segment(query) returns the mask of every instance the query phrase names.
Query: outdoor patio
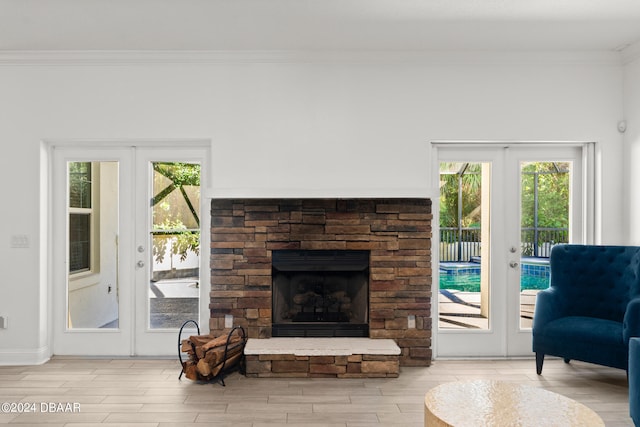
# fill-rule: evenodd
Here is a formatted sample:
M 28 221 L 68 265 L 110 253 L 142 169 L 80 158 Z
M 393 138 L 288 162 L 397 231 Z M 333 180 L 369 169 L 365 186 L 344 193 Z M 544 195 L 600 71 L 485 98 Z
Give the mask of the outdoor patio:
M 186 277 L 188 278 L 165 279 L 150 283 L 149 299 L 150 307 L 150 325 L 152 329 L 173 328 L 178 328 L 187 320 L 191 319 L 198 320 L 199 290 L 197 277 Z
M 452 290 L 440 290 L 438 297 L 439 309 L 439 328 L 454 329 L 488 329 L 489 325 L 489 320 L 480 314 L 480 292 L 467 292 Z M 520 308 L 521 316 L 521 328 L 531 328 L 537 290 L 526 290 L 521 293 L 521 304 Z

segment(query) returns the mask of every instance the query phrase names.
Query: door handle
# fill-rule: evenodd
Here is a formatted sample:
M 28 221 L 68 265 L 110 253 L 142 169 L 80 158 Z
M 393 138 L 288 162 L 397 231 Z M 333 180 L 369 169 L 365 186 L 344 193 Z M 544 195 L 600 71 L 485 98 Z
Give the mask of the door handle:
M 516 268 L 517 268 L 519 264 L 515 261 L 511 261 L 509 264 L 510 267 L 515 269 Z
M 144 261 L 141 260 L 137 262 L 137 267 L 141 268 L 145 266 L 145 265 Z

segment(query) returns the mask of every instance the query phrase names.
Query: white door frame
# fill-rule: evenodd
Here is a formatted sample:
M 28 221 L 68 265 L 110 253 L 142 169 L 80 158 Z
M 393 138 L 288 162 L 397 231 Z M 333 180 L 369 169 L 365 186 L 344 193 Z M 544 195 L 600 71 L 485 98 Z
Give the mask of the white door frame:
M 77 348 L 60 349 L 61 341 L 57 330 L 61 321 L 54 316 L 59 315 L 61 308 L 59 298 L 60 280 L 66 281 L 66 251 L 60 249 L 59 241 L 66 242 L 66 226 L 61 230 L 56 225 L 65 220 L 60 218 L 60 203 L 66 204 L 66 171 L 60 172 L 55 162 L 60 160 L 57 153 L 63 152 L 65 161 L 86 160 L 95 155 L 97 160 L 116 160 L 120 161 L 122 157 L 116 154 L 135 148 L 156 148 L 168 151 L 175 151 L 179 160 L 185 151 L 196 152 L 201 165 L 201 246 L 202 250 L 200 258 L 200 332 L 206 334 L 209 330 L 209 316 L 210 270 L 208 251 L 210 244 L 210 217 L 209 213 L 210 200 L 207 189 L 210 185 L 211 141 L 202 139 L 187 139 L 183 140 L 151 140 L 81 141 L 57 140 L 44 142 L 49 156 L 50 208 L 49 225 L 49 244 L 47 249 L 48 269 L 50 278 L 47 291 L 48 344 L 52 354 L 84 355 L 91 356 L 176 355 L 176 331 L 170 331 L 171 337 L 166 348 L 160 351 L 142 352 L 136 349 L 134 325 L 131 325 L 130 333 L 124 334 L 129 343 L 126 349 L 105 346 L 93 352 L 84 345 L 82 351 Z M 135 260 L 135 237 L 133 231 L 126 228 L 119 231 L 122 235 L 125 231 L 130 236 L 120 238 L 120 256 Z M 133 204 L 134 191 L 125 187 L 131 183 L 120 183 L 121 197 L 125 199 L 123 209 L 133 208 L 128 203 Z M 120 310 L 127 310 L 133 323 L 135 318 L 135 295 L 131 295 L 131 304 L 121 302 Z M 124 167 L 131 170 L 131 177 L 133 172 L 135 156 L 131 156 L 132 161 L 125 160 Z M 115 335 L 124 325 L 111 331 L 105 331 L 103 336 Z M 77 332 L 78 336 L 95 332 L 95 329 Z M 196 329 L 188 329 L 185 333 L 193 333 Z M 134 275 L 135 271 L 131 269 L 130 276 Z
M 432 141 L 431 146 L 431 176 L 433 187 L 438 189 L 439 176 L 440 150 L 454 149 L 475 151 L 482 150 L 494 151 L 496 148 L 512 146 L 540 150 L 556 148 L 575 148 L 581 150 L 583 188 L 581 189 L 583 218 L 582 219 L 581 239 L 584 243 L 595 244 L 598 240 L 596 234 L 596 225 L 598 218 L 596 207 L 596 190 L 600 180 L 596 174 L 595 159 L 596 144 L 592 142 L 521 142 L 513 141 L 509 142 L 463 141 Z M 441 339 L 444 339 L 438 329 L 439 310 L 438 303 L 439 275 L 435 273 L 433 277 L 432 322 L 434 326 L 433 341 L 433 358 L 507 357 L 510 351 L 506 336 L 501 346 L 501 354 L 485 354 L 470 352 L 450 353 L 443 349 Z M 439 266 L 439 247 L 440 243 L 439 226 L 439 191 L 432 202 L 434 231 L 432 241 L 433 271 L 437 273 Z M 501 253 L 506 253 L 506 242 L 493 242 L 493 244 L 503 245 Z M 459 332 L 453 330 L 446 333 L 455 334 Z M 500 314 L 493 312 L 493 317 Z M 471 347 L 474 343 L 470 343 L 467 347 Z M 493 320 L 499 320 L 498 316 Z

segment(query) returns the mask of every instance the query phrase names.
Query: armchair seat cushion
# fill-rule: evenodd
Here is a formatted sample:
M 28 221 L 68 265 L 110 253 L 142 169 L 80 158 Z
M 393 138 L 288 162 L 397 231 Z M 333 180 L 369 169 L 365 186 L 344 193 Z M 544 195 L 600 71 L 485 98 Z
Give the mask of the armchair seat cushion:
M 539 345 L 544 348 L 546 354 L 558 356 L 568 359 L 587 361 L 613 367 L 626 368 L 627 348 L 623 340 L 622 323 L 604 319 L 579 316 L 569 316 L 552 321 L 545 325 L 543 329 L 536 331 L 536 339 Z
M 583 343 L 587 346 L 594 345 L 614 346 L 625 347 L 623 340 L 622 323 L 604 319 L 581 316 L 568 316 L 550 322 L 537 334 L 540 339 L 545 341 L 548 339 L 554 342 L 558 342 L 566 347 L 574 346 L 577 343 Z
M 640 338 L 631 338 L 629 344 L 629 368 L 628 373 L 630 414 L 636 426 L 640 426 Z

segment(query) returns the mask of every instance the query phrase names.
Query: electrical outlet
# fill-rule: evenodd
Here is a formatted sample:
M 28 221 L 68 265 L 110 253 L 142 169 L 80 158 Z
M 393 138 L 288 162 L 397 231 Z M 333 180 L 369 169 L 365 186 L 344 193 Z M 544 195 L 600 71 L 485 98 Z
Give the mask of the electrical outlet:
M 233 326 L 233 315 L 227 314 L 225 316 L 225 328 L 232 328 Z
M 8 326 L 8 320 L 6 316 L 0 316 L 0 329 L 6 329 Z
M 411 329 L 415 329 L 416 327 L 416 320 L 415 315 L 408 315 L 408 328 Z

